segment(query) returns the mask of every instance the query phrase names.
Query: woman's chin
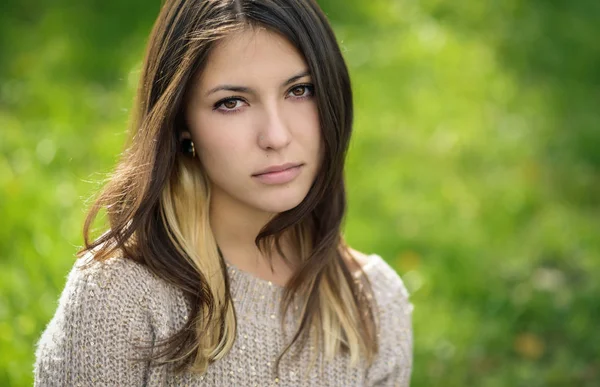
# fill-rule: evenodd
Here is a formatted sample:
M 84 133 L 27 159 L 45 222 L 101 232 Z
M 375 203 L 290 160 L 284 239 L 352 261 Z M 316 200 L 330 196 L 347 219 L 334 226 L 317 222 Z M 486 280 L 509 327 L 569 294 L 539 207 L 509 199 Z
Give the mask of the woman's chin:
M 304 198 L 304 196 L 296 198 L 275 198 L 272 200 L 267 200 L 262 203 L 260 203 L 259 208 L 266 212 L 275 213 L 279 213 L 284 212 L 290 210 L 294 208 L 300 204 Z

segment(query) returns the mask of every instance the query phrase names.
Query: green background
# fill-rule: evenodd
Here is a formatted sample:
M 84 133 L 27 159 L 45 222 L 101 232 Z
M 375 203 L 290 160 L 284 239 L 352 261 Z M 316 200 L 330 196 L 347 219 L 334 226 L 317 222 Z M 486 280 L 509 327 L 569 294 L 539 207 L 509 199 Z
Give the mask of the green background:
M 414 386 L 598 386 L 600 382 L 600 175 L 600 1 L 482 0 L 329 0 L 320 2 L 332 21 L 351 71 L 356 102 L 356 123 L 348 161 L 349 209 L 345 234 L 354 248 L 383 256 L 402 275 L 414 303 L 415 361 L 412 381 Z M 0 317 L 0 386 L 31 386 L 34 344 L 52 315 L 78 246 L 82 244 L 81 229 L 88 200 L 117 161 L 125 136 L 127 122 L 147 36 L 160 7 L 159 1 L 41 0 L 5 0 L 0 3 Z

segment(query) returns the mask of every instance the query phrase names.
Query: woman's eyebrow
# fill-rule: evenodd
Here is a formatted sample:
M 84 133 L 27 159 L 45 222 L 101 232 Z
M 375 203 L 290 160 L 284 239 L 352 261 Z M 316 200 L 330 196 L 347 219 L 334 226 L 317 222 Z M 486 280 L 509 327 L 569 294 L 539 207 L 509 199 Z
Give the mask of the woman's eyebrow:
M 307 70 L 305 70 L 293 76 L 283 83 L 282 86 L 286 86 L 296 81 L 297 80 L 310 75 L 310 72 Z
M 256 94 L 256 92 L 251 88 L 243 86 L 226 84 L 224 85 L 220 85 L 208 91 L 205 95 L 206 97 L 218 91 L 230 91 L 249 94 Z M 282 87 L 290 84 L 302 78 L 310 75 L 310 72 L 307 70 L 305 70 L 291 77 L 282 84 Z

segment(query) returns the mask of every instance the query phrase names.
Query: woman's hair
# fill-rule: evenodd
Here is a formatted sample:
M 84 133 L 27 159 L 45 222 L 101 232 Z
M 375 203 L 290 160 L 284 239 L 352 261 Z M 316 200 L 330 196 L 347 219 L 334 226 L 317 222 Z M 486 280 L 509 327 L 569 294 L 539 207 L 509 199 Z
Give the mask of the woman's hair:
M 189 303 L 190 315 L 182 329 L 159 345 L 163 349 L 152 358 L 162 363 L 175 363 L 176 371 L 191 370 L 204 373 L 209 363 L 223 357 L 234 344 L 236 323 L 225 262 L 220 254 L 209 223 L 210 186 L 200 162 L 180 153 L 180 133 L 187 130 L 184 112 L 187 94 L 198 74 L 202 71 L 215 44 L 232 33 L 255 27 L 263 27 L 284 37 L 303 55 L 314 83 L 324 152 L 320 169 L 307 195 L 299 205 L 276 216 L 261 231 L 254 242 L 266 254 L 275 249 L 281 254 L 280 237 L 289 230 L 297 253 L 296 270 L 286 286 L 282 299 L 281 310 L 284 317 L 296 294 L 302 299 L 299 326 L 291 341 L 277 359 L 277 370 L 282 357 L 298 339 L 303 347 L 308 337 L 312 337 L 313 358 L 321 350 L 330 361 L 338 352 L 349 354 L 352 364 L 357 365 L 362 354 L 370 365 L 378 350 L 376 313 L 369 281 L 365 275 L 354 278 L 346 261 L 357 262 L 350 254 L 340 233 L 346 207 L 343 169 L 352 126 L 353 112 L 351 87 L 347 69 L 333 32 L 325 16 L 314 0 L 166 0 L 151 34 L 143 67 L 129 137 L 120 161 L 90 210 L 83 229 L 85 247 L 78 252 L 79 257 L 92 251 L 96 260 L 106 260 L 116 252 L 145 265 L 157 275 L 182 291 Z M 90 242 L 90 229 L 100 210 L 106 211 L 110 227 L 105 233 Z

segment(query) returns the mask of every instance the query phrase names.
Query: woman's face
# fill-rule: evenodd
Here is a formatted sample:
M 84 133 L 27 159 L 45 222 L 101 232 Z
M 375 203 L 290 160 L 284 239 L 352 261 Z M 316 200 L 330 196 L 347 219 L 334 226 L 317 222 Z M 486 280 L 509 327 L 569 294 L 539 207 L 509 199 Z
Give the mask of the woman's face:
M 303 200 L 312 185 L 320 166 L 321 138 L 317 108 L 308 68 L 302 56 L 285 38 L 262 28 L 255 28 L 231 35 L 214 46 L 204 70 L 193 86 L 186 109 L 186 118 L 198 156 L 211 183 L 212 200 L 249 207 L 271 213 L 279 213 L 295 207 Z

